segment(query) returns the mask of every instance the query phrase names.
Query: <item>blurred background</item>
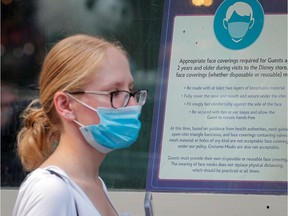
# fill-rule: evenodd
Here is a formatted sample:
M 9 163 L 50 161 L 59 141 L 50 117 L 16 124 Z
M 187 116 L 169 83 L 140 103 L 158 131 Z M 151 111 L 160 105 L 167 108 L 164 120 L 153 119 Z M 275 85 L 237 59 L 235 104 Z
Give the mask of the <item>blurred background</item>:
M 112 152 L 106 158 L 101 168 L 101 176 L 109 188 L 118 189 L 144 189 L 145 185 L 149 153 L 150 133 L 152 121 L 152 114 L 159 49 L 163 8 L 163 0 L 51 0 L 32 0 L 28 1 L 18 0 L 1 0 L 1 7 L 1 187 L 18 187 L 27 174 L 23 170 L 16 154 L 16 136 L 21 123 L 18 117 L 31 100 L 38 97 L 37 82 L 43 59 L 53 44 L 66 36 L 77 33 L 86 33 L 105 37 L 109 40 L 120 41 L 130 55 L 131 69 L 135 80 L 136 88 L 146 88 L 149 92 L 148 103 L 142 108 L 142 129 L 138 140 L 131 148 Z

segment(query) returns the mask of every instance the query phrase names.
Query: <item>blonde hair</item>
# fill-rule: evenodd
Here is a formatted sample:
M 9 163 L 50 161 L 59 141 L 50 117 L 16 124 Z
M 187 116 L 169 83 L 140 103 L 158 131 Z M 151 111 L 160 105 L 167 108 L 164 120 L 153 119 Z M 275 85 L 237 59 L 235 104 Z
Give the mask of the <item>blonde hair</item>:
M 53 152 L 60 138 L 61 132 L 61 122 L 58 116 L 53 103 L 53 98 L 56 92 L 61 91 L 66 91 L 79 90 L 89 83 L 94 75 L 95 71 L 100 64 L 106 50 L 112 47 L 118 49 L 125 55 L 125 51 L 118 45 L 96 37 L 85 35 L 74 35 L 66 38 L 56 44 L 49 52 L 44 61 L 39 80 L 40 92 L 40 98 L 34 101 L 27 107 L 22 116 L 23 120 L 23 126 L 18 134 L 17 141 L 17 151 L 24 169 L 31 171 L 39 167 Z

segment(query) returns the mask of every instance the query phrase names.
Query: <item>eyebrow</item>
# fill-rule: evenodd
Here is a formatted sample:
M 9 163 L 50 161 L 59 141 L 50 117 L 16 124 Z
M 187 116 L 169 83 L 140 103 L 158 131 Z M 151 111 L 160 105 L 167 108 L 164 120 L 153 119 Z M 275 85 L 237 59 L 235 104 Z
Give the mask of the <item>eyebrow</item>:
M 129 88 L 132 89 L 133 89 L 135 85 L 134 86 L 134 82 L 133 81 L 130 85 L 129 83 Z
M 120 87 L 124 85 L 123 84 L 122 82 L 116 82 L 112 84 L 107 83 L 109 84 L 106 85 L 102 87 L 104 87 L 104 89 L 108 89 L 111 90 L 111 87 L 116 89 L 120 89 Z M 133 89 L 134 87 L 134 82 L 135 81 L 131 82 L 128 86 L 129 89 Z

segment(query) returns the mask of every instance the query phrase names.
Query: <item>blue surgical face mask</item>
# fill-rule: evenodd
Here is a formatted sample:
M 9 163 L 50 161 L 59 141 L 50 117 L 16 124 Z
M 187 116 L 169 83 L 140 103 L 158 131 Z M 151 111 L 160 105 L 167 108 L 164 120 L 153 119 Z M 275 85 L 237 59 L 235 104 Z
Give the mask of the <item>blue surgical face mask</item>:
M 83 105 L 97 113 L 100 119 L 100 123 L 96 125 L 89 125 L 85 126 L 78 121 L 74 120 L 80 127 L 80 131 L 87 142 L 92 146 L 99 151 L 103 153 L 107 153 L 113 150 L 127 148 L 133 144 L 136 140 L 138 136 L 141 127 L 141 123 L 139 118 L 141 111 L 142 106 L 132 106 L 115 109 L 113 108 L 109 108 L 99 107 L 95 109 L 69 94 L 71 97 Z
M 245 22 L 231 22 L 233 23 L 228 23 L 228 29 L 229 33 L 232 38 L 239 39 L 243 38 L 246 34 L 249 28 L 249 23 Z

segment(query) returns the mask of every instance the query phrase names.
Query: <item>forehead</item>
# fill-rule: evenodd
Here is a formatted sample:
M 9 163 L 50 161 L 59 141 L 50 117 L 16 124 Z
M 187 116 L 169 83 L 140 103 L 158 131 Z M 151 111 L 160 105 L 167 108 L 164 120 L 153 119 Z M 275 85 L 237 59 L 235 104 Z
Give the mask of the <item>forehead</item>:
M 133 83 L 133 78 L 131 74 L 128 60 L 126 56 L 119 50 L 115 48 L 108 48 L 104 55 L 100 65 L 101 66 L 96 69 L 95 68 L 94 78 L 91 83 L 94 89 L 111 90 L 114 88 L 126 88 L 132 85 Z

